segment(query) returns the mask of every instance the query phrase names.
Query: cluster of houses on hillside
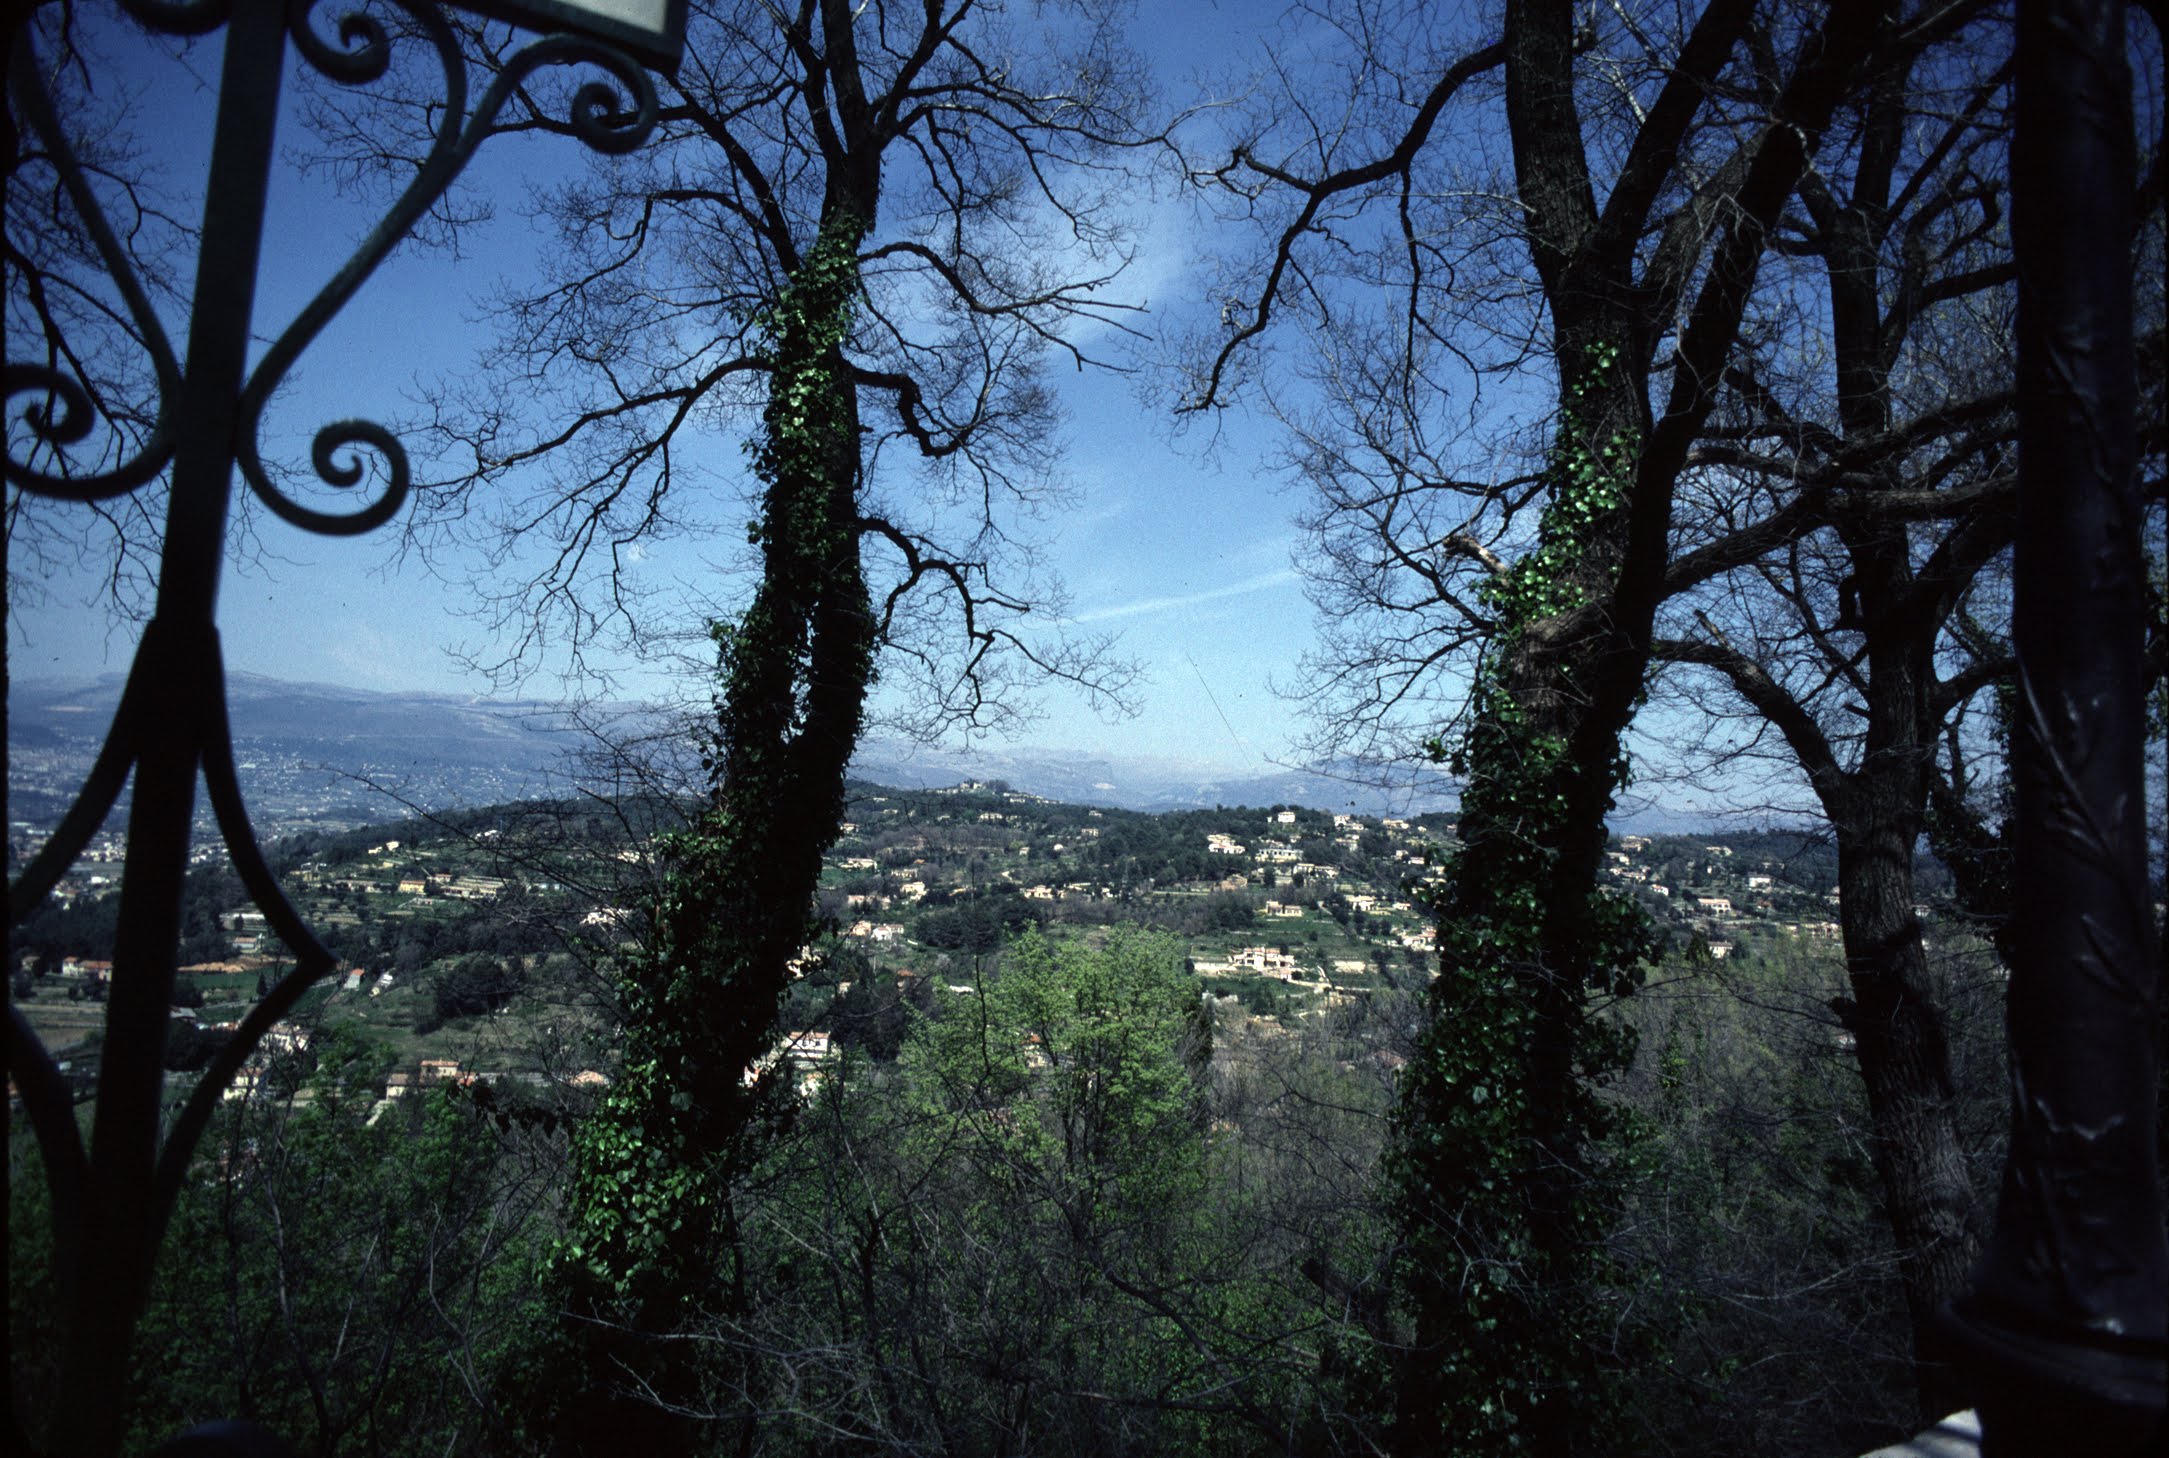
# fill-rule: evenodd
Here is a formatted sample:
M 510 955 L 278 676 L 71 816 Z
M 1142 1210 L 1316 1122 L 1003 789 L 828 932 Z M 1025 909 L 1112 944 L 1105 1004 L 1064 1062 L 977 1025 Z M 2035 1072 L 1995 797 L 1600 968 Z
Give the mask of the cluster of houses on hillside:
M 1833 912 L 1841 902 L 1835 889 L 1817 894 L 1787 881 L 1782 865 L 1765 859 L 1750 869 L 1739 866 L 1736 848 L 1722 844 L 1705 844 L 1691 849 L 1683 868 L 1676 844 L 1671 848 L 1670 865 L 1700 884 L 1675 888 L 1658 882 L 1648 858 L 1664 849 L 1647 836 L 1627 835 L 1606 855 L 1607 876 L 1640 891 L 1655 914 L 1703 934 L 1713 957 L 1724 958 L 1736 950 L 1738 928 L 1756 925 L 1788 937 L 1825 943 L 1842 941 L 1842 924 L 1827 914 L 1812 914 L 1817 901 Z M 1926 920 L 1932 913 L 1929 905 L 1917 905 L 1915 914 Z
M 509 883 L 508 878 L 462 872 L 445 875 L 419 871 L 410 871 L 387 878 L 351 875 L 313 879 L 304 872 L 296 878 L 301 884 L 365 895 L 399 895 L 442 898 L 475 902 L 494 901 L 504 893 Z
M 1252 846 L 1225 832 L 1207 832 L 1205 848 L 1208 854 L 1247 861 L 1256 867 L 1306 878 L 1331 878 L 1340 874 L 1337 865 L 1307 859 L 1299 836 L 1292 840 L 1285 838 L 1299 824 L 1297 812 L 1285 809 L 1268 815 L 1264 834 Z M 1329 842 L 1350 853 L 1359 848 L 1365 826 L 1353 816 L 1335 813 Z M 1397 863 L 1422 864 L 1421 848 L 1399 843 L 1392 854 Z M 1379 824 L 1390 833 L 1406 833 L 1410 828 L 1408 821 L 1387 818 Z

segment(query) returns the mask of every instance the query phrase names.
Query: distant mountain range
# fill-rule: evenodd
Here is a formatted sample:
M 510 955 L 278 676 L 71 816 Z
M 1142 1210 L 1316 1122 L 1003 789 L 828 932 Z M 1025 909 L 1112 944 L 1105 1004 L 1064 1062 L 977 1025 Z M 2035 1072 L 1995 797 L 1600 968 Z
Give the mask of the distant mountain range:
M 426 692 L 377 692 L 235 672 L 228 676 L 228 695 L 240 759 L 270 753 L 295 761 L 398 778 L 464 800 L 468 790 L 506 799 L 561 793 L 578 775 L 578 756 L 593 743 L 562 706 L 535 700 L 499 700 Z M 966 781 L 1002 781 L 1012 789 L 1060 801 L 1154 812 L 1221 805 L 1291 805 L 1362 814 L 1410 814 L 1451 807 L 1455 800 L 1445 782 L 1388 788 L 1354 773 L 1278 768 L 1249 772 L 1190 762 L 1055 748 L 995 745 L 948 749 L 872 738 L 863 744 L 851 767 L 856 778 L 904 789 L 936 788 Z M 25 679 L 10 683 L 8 735 L 15 749 L 84 753 L 95 749 L 117 705 L 124 680 L 118 673 L 90 679 Z M 637 726 L 643 714 L 637 707 L 615 706 L 605 717 Z
M 539 702 L 490 700 L 434 693 L 383 693 L 316 683 L 296 683 L 245 672 L 229 672 L 227 686 L 233 732 L 239 745 L 258 740 L 313 747 L 322 761 L 459 766 L 485 764 L 542 772 L 577 743 L 559 708 Z M 11 681 L 8 698 L 10 743 L 25 747 L 57 747 L 79 738 L 101 739 L 124 689 L 124 675 L 112 672 L 90 680 L 31 679 Z
M 1218 806 L 1296 805 L 1314 809 L 1371 815 L 1407 815 L 1452 808 L 1458 800 L 1442 776 L 1425 783 L 1382 784 L 1351 767 L 1344 774 L 1327 769 L 1277 768 L 1249 773 L 1176 760 L 1049 748 L 984 746 L 955 750 L 871 740 L 862 745 L 852 767 L 855 776 L 905 789 L 936 788 L 965 780 L 1002 781 L 1012 789 L 1064 802 L 1156 812 Z

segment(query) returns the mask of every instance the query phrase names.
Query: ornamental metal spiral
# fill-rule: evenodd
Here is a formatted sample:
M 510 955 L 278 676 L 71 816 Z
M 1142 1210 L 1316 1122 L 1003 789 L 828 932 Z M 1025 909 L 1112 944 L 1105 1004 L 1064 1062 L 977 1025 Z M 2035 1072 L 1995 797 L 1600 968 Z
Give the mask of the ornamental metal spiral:
M 333 278 L 283 332 L 251 375 L 242 393 L 237 464 L 253 492 L 274 513 L 291 524 L 325 535 L 354 535 L 370 530 L 394 517 L 411 489 L 411 465 L 404 447 L 387 427 L 364 420 L 342 420 L 319 429 L 312 446 L 312 465 L 321 482 L 347 490 L 361 483 L 365 470 L 350 448 L 368 446 L 384 461 L 385 488 L 373 499 L 349 512 L 335 513 L 312 508 L 280 488 L 263 464 L 258 437 L 264 405 L 302 353 L 381 262 L 438 199 L 494 128 L 497 116 L 518 87 L 545 65 L 593 64 L 604 68 L 634 101 L 629 112 L 619 91 L 604 81 L 585 82 L 573 93 L 568 126 L 592 149 L 611 155 L 639 146 L 652 131 L 660 111 L 656 93 L 645 71 L 623 53 L 587 39 L 549 36 L 521 49 L 497 73 L 470 117 L 467 108 L 466 70 L 451 28 L 437 8 L 424 0 L 390 0 L 428 39 L 444 75 L 445 98 L 432 146 L 409 185 Z M 340 84 L 361 85 L 380 79 L 390 64 L 390 42 L 382 24 L 364 12 L 349 12 L 339 20 L 339 46 L 326 41 L 311 27 L 318 0 L 290 0 L 290 31 L 300 54 L 321 73 Z
M 351 512 L 323 512 L 289 495 L 264 466 L 258 439 L 264 405 L 314 339 L 457 176 L 488 135 L 514 91 L 544 66 L 599 65 L 612 79 L 585 82 L 573 92 L 567 126 L 588 146 L 607 155 L 630 151 L 653 132 L 660 106 L 646 71 L 615 47 L 584 37 L 553 35 L 532 42 L 504 62 L 470 114 L 467 69 L 450 24 L 428 0 L 390 0 L 429 42 L 443 75 L 445 97 L 433 144 L 409 185 L 345 263 L 275 341 L 242 388 L 235 463 L 257 498 L 286 522 L 321 535 L 356 535 L 386 523 L 396 514 L 412 487 L 409 455 L 394 433 L 379 422 L 345 418 L 316 432 L 310 459 L 317 478 L 333 488 L 353 489 L 366 473 L 353 448 L 369 448 L 385 462 L 385 489 Z M 157 478 L 173 458 L 170 412 L 181 388 L 181 367 L 159 317 L 59 124 L 28 29 L 16 45 L 8 81 L 19 112 L 37 135 L 125 305 L 129 322 L 155 373 L 160 403 L 154 425 L 130 459 L 103 471 L 45 470 L 9 451 L 0 461 L 0 478 L 27 494 L 91 502 L 129 494 Z M 136 759 L 151 710 L 133 672 L 100 754 L 68 813 L 10 891 L 10 922 L 20 922 L 40 906 L 110 813 Z M 215 694 L 216 731 L 206 737 L 204 772 L 223 838 L 251 894 L 310 975 L 288 998 L 277 988 L 262 1006 L 290 1002 L 332 962 L 264 869 L 233 773 L 222 681 Z M 51 365 L 10 361 L 0 375 L 7 400 L 30 399 L 18 414 L 36 451 L 58 457 L 90 437 L 100 412 L 82 382 Z M 287 29 L 296 49 L 311 66 L 336 83 L 359 86 L 382 79 L 392 62 L 392 39 L 382 22 L 360 9 L 339 16 L 334 41 L 313 28 L 320 0 L 287 0 Z M 122 0 L 127 13 L 151 29 L 178 35 L 204 35 L 229 19 L 233 0 Z M 223 680 L 215 637 L 206 650 L 209 673 Z M 31 1052 L 10 1027 L 9 1062 Z M 245 1024 L 235 1065 L 256 1041 Z
M 418 34 L 434 54 L 444 85 L 428 152 L 391 208 L 242 379 L 248 291 L 230 308 L 207 304 L 205 284 L 191 305 L 190 371 L 196 370 L 198 332 L 232 341 L 230 390 L 219 367 L 188 375 L 61 127 L 27 25 L 16 33 L 7 81 L 17 114 L 35 137 L 123 304 L 116 317 L 148 361 L 158 397 L 152 423 L 118 464 L 98 468 L 69 454 L 94 438 L 101 417 L 119 439 L 122 429 L 88 383 L 52 362 L 8 361 L 0 372 L 9 423 L 0 479 L 29 495 L 88 503 L 128 495 L 173 472 L 158 616 L 145 626 L 120 703 L 93 766 L 61 823 L 9 890 L 11 926 L 41 907 L 111 812 L 132 772 L 139 782 L 122 897 L 125 913 L 138 870 L 138 825 L 146 805 L 159 806 L 175 845 L 154 834 L 141 845 L 145 885 L 161 880 L 178 906 L 190 832 L 178 786 L 200 772 L 227 853 L 246 890 L 295 959 L 295 966 L 260 998 L 212 1062 L 160 1140 L 154 1124 L 138 1143 L 152 1161 L 124 1187 L 101 1132 L 86 1150 L 67 1079 L 12 1001 L 0 1037 L 40 1148 L 53 1198 L 61 1282 L 101 1286 L 79 1310 L 94 1332 L 87 1362 L 73 1345 L 62 1365 L 64 1409 L 74 1374 L 112 1366 L 94 1345 L 129 1301 L 128 1273 L 88 1264 L 93 1244 L 132 1205 L 128 1233 L 156 1248 L 198 1142 L 224 1092 L 266 1033 L 334 963 L 277 884 L 255 838 L 236 776 L 221 649 L 211 612 L 233 466 L 267 508 L 292 525 L 326 536 L 356 535 L 392 520 L 411 490 L 412 464 L 394 432 L 373 420 L 339 419 L 315 431 L 309 464 L 324 487 L 353 492 L 369 475 L 362 452 L 380 460 L 378 489 L 348 511 L 324 511 L 301 500 L 265 468 L 258 439 L 265 403 L 318 335 L 464 168 L 517 90 L 544 66 L 592 65 L 606 75 L 572 88 L 565 128 L 601 154 L 624 153 L 648 138 L 660 115 L 654 84 L 632 58 L 603 40 L 560 34 L 533 40 L 496 67 L 477 105 L 468 106 L 469 74 L 453 30 L 432 0 L 382 0 L 405 18 L 399 35 L 351 2 L 328 29 L 319 29 L 319 0 L 120 0 L 127 13 L 150 30 L 193 37 L 231 23 L 203 247 L 210 248 L 228 134 L 228 92 L 243 99 L 235 137 L 253 136 L 263 149 L 248 166 L 266 167 L 280 60 L 288 41 L 318 73 L 343 86 L 371 85 L 390 71 L 395 40 Z M 173 955 L 131 936 L 123 915 L 97 1117 L 102 1132 L 114 1073 L 156 1079 Z M 250 217 L 249 249 L 260 237 L 265 172 L 254 171 L 238 192 Z M 233 423 L 233 439 L 205 433 L 201 404 L 178 418 L 184 399 L 209 400 Z
M 383 461 L 383 489 L 359 506 L 335 513 L 310 506 L 284 487 L 264 464 L 259 438 L 265 404 L 315 338 L 445 191 L 489 135 L 514 92 L 545 66 L 593 65 L 609 75 L 577 86 L 570 99 L 566 126 L 588 147 L 607 156 L 629 152 L 653 134 L 660 106 L 649 74 L 621 50 L 588 38 L 555 34 L 530 43 L 503 63 L 470 114 L 467 69 L 450 24 L 429 0 L 388 0 L 429 43 L 442 74 L 445 95 L 431 147 L 408 186 L 339 270 L 273 343 L 244 386 L 236 462 L 251 491 L 279 518 L 314 534 L 359 535 L 391 521 L 411 491 L 412 467 L 407 451 L 392 430 L 376 422 L 349 418 L 324 425 L 314 435 L 309 461 L 320 483 L 342 491 L 356 488 L 368 473 L 354 450 L 365 447 Z M 85 502 L 125 495 L 154 480 L 172 460 L 172 431 L 168 415 L 181 378 L 176 356 L 142 284 L 58 125 L 27 31 L 11 66 L 10 87 L 47 152 L 117 289 L 157 379 L 160 409 L 153 427 L 128 461 L 103 471 L 43 470 L 9 452 L 0 462 L 6 482 L 35 495 Z M 347 9 L 329 40 L 315 26 L 321 0 L 288 0 L 288 31 L 296 50 L 317 72 L 342 85 L 363 86 L 382 79 L 391 65 L 393 39 L 382 21 L 362 9 Z M 7 399 L 32 398 L 18 415 L 36 449 L 66 461 L 65 450 L 88 438 L 99 412 L 82 383 L 50 365 L 10 362 L 0 380 Z M 183 36 L 204 34 L 226 21 L 233 0 L 124 0 L 128 13 L 150 28 Z
M 180 385 L 180 365 L 144 286 L 87 181 L 86 171 L 66 139 L 43 81 L 27 29 L 10 57 L 8 87 L 17 109 L 44 148 L 105 269 L 121 295 L 128 319 L 153 367 L 160 405 L 152 427 L 132 456 L 116 466 L 98 472 L 48 472 L 0 454 L 0 475 L 11 485 L 34 494 L 77 501 L 95 501 L 128 494 L 155 478 L 172 459 L 173 435 L 170 413 Z M 6 400 L 35 395 L 19 416 L 36 445 L 65 463 L 67 449 L 89 438 L 98 412 L 88 390 L 75 378 L 47 364 L 9 361 L 0 380 Z
M 587 81 L 573 93 L 567 125 L 586 145 L 607 155 L 630 151 L 652 134 L 660 108 L 648 73 L 622 51 L 592 39 L 560 34 L 533 41 L 503 63 L 470 116 L 466 64 L 443 13 L 425 0 L 390 0 L 429 41 L 443 75 L 445 97 L 434 141 L 413 180 L 340 269 L 276 340 L 243 387 L 235 463 L 257 497 L 280 518 L 307 531 L 338 536 L 365 533 L 394 517 L 412 487 L 410 458 L 395 434 L 381 423 L 351 418 L 324 425 L 314 437 L 310 461 L 319 480 L 334 488 L 353 489 L 366 473 L 351 449 L 366 446 L 385 461 L 386 485 L 374 499 L 343 514 L 318 510 L 289 495 L 264 466 L 258 439 L 264 405 L 303 352 L 470 161 L 515 90 L 545 66 L 592 64 L 608 72 L 612 82 Z M 15 101 L 44 147 L 122 300 L 156 377 L 160 404 L 153 428 L 129 460 L 101 472 L 46 471 L 9 453 L 0 459 L 0 477 L 26 493 L 65 500 L 94 501 L 128 494 L 157 478 L 172 458 L 171 410 L 182 380 L 177 355 L 57 118 L 27 29 L 15 49 L 8 81 Z M 19 921 L 41 904 L 108 815 L 134 761 L 133 728 L 141 713 L 139 697 L 124 693 L 112 730 L 71 810 L 10 893 L 11 922 Z M 340 15 L 334 43 L 313 28 L 320 0 L 287 0 L 287 28 L 297 50 L 318 72 L 343 85 L 366 85 L 382 78 L 390 67 L 392 39 L 381 21 L 359 9 Z M 99 411 L 80 381 L 49 365 L 10 361 L 0 376 L 6 398 L 37 397 L 19 413 L 36 449 L 59 455 L 90 437 Z M 227 21 L 233 0 L 122 0 L 125 11 L 151 29 L 179 35 L 204 35 Z M 245 814 L 220 815 L 221 829 L 236 858 L 258 857 Z M 292 949 L 328 957 L 287 907 Z M 266 876 L 256 899 L 284 901 Z M 230 736 L 222 732 L 212 744 L 230 760 Z

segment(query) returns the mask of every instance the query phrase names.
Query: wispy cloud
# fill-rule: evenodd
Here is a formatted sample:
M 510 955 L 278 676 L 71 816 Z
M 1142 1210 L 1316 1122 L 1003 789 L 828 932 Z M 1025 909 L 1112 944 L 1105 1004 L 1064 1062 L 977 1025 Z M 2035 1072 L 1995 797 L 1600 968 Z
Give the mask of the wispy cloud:
M 1284 568 L 1233 583 L 1191 593 L 1152 598 L 1092 610 L 1075 615 L 1070 621 L 1085 624 L 1153 614 L 1285 586 L 1298 580 L 1298 575 L 1293 569 Z

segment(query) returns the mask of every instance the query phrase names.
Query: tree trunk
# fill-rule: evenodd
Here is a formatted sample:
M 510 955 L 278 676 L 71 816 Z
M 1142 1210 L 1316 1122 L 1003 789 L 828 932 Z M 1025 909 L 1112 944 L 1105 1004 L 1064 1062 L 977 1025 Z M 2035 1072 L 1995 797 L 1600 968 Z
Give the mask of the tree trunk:
M 1838 629 L 1863 633 L 1865 731 L 1858 768 L 1824 790 L 1824 803 L 1838 842 L 1842 929 L 1852 996 L 1836 1004 L 1854 1043 L 1869 1106 L 1873 1150 L 1911 1324 L 1920 1419 L 1930 1423 L 1965 1405 L 1933 1320 L 1939 1306 L 1960 1289 L 1978 1241 L 1974 1195 L 1953 1119 L 1954 1090 L 1942 1010 L 1930 983 L 1921 928 L 1914 910 L 1914 855 L 1926 824 L 1935 717 L 1926 706 L 1941 623 L 1930 620 L 1936 585 L 1916 576 L 1912 541 L 1904 524 L 1866 521 L 1838 527 L 1854 574 L 1839 586 Z M 1850 206 L 1812 200 L 1825 236 L 1838 414 L 1848 440 L 1871 441 L 1891 428 L 1893 404 L 1883 291 L 1889 287 L 1881 257 L 1893 219 L 1888 205 L 1908 82 L 1907 68 L 1893 67 L 1874 85 L 1863 109 L 1861 156 Z M 1890 462 L 1875 472 L 1883 488 L 1902 486 L 1902 467 Z
M 1766 235 L 1875 26 L 1865 7 L 1839 7 L 1785 89 L 1779 125 L 1759 137 L 1679 344 L 1663 419 L 1652 414 L 1652 360 L 1675 320 L 1667 300 L 1638 281 L 1632 230 L 1598 212 L 1574 96 L 1574 32 L 1569 6 L 1538 1 L 1509 7 L 1505 32 L 1507 112 L 1531 255 L 1549 307 L 1561 405 L 1535 546 L 1485 591 L 1499 626 L 1474 688 L 1473 725 L 1456 761 L 1464 776 L 1458 852 L 1437 900 L 1442 968 L 1417 1056 L 1403 1075 L 1393 1159 L 1405 1216 L 1402 1275 L 1416 1317 L 1417 1347 L 1404 1367 L 1392 1441 L 1399 1451 L 1524 1451 L 1551 1458 L 1604 1447 L 1618 1413 L 1604 1385 L 1619 1320 L 1604 1304 L 1605 1244 L 1620 1196 L 1602 1149 L 1616 1115 L 1595 1090 L 1631 1057 L 1631 1041 L 1589 1012 L 1589 994 L 1631 991 L 1650 946 L 1639 914 L 1598 886 L 1606 816 L 1623 775 L 1621 737 L 1641 695 L 1664 578 L 1673 495 L 1752 287 Z M 1712 75 L 1737 38 L 1717 7 L 1705 62 Z
M 715 1279 L 736 1258 L 734 1185 L 787 1113 L 770 1078 L 746 1079 L 771 1046 L 791 961 L 811 937 L 823 857 L 841 830 L 845 770 L 857 740 L 872 672 L 875 634 L 860 557 L 860 440 L 857 392 L 841 350 L 857 286 L 858 219 L 834 214 L 773 312 L 770 397 L 754 467 L 766 486 L 759 532 L 763 577 L 741 621 L 716 626 L 723 685 L 717 708 L 715 787 L 700 824 L 672 844 L 673 866 L 656 914 L 653 941 L 625 979 L 625 1068 L 603 1111 L 580 1132 L 570 1202 L 572 1298 L 592 1390 L 568 1403 L 559 1424 L 574 1452 L 681 1451 L 693 1442 L 687 1417 L 703 1403 L 699 1348 L 658 1340 L 744 1297 Z M 615 1395 L 627 1370 L 638 1375 L 646 1393 Z
M 1979 1239 L 1974 1192 L 1957 1133 L 1947 1040 L 1942 1014 L 1932 991 L 1914 902 L 1913 857 L 1920 830 L 1919 798 L 1906 796 L 1872 768 L 1851 787 L 1843 813 L 1832 814 L 1839 850 L 1840 916 L 1852 996 L 1836 1004 L 1854 1041 L 1872 1123 L 1874 1160 L 1894 1241 L 1915 1347 L 1915 1376 L 1922 1412 L 1939 1417 L 1964 1405 L 1931 1323 L 1938 1306 L 1960 1290 Z

